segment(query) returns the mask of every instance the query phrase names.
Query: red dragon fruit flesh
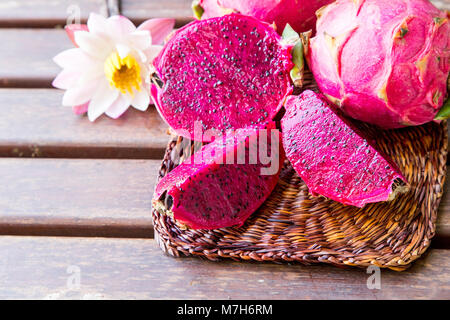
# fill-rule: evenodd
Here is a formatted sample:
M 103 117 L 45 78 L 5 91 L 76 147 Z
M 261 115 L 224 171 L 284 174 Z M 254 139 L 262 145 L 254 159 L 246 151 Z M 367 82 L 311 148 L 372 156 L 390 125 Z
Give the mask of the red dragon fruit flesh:
M 270 25 L 259 21 L 254 18 L 237 14 L 231 14 L 226 16 L 193 22 L 177 31 L 154 61 L 154 66 L 162 84 L 152 84 L 151 91 L 154 102 L 161 115 L 176 133 L 195 141 L 210 141 L 212 136 L 217 136 L 230 129 L 247 128 L 263 128 L 271 121 L 281 108 L 285 99 L 293 90 L 290 78 L 290 72 L 293 67 L 291 52 L 293 45 L 286 44 Z M 200 128 L 201 134 L 197 135 L 196 127 Z
M 275 129 L 239 129 L 233 134 L 227 134 L 204 146 L 189 158 L 167 174 L 157 185 L 153 200 L 153 207 L 161 213 L 172 216 L 180 225 L 195 229 L 216 229 L 233 226 L 241 226 L 253 212 L 261 206 L 276 186 L 284 159 L 284 154 L 281 144 L 279 131 Z
M 317 35 L 311 39 L 307 57 L 309 65 L 321 91 L 350 117 L 371 123 L 387 129 L 423 124 L 433 120 L 447 97 L 447 80 L 450 68 L 450 24 L 445 13 L 437 9 L 427 0 L 338 0 L 318 11 Z
M 283 136 L 283 144 L 287 157 L 294 168 L 306 184 L 313 195 L 318 194 L 347 205 L 362 207 L 366 204 L 393 199 L 397 193 L 405 192 L 408 188 L 406 181 L 394 162 L 379 152 L 373 143 L 362 134 L 339 110 L 329 106 L 323 97 L 307 89 L 299 96 L 289 96 L 286 102 L 286 113 L 281 121 Z
M 288 23 L 296 32 L 305 32 L 309 30 L 315 30 L 316 17 L 315 12 L 323 6 L 333 2 L 333 0 L 193 0 L 193 7 L 194 15 L 199 19 L 207 19 L 213 17 L 219 16 L 233 12 L 237 12 L 246 15 L 252 16 L 262 21 L 269 23 L 275 23 L 277 30 L 281 33 Z

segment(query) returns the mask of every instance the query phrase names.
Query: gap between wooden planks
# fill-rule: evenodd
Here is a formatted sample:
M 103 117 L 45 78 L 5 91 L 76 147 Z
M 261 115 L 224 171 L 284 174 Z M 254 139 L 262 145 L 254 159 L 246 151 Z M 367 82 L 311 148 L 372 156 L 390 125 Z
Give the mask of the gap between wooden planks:
M 160 165 L 160 160 L 110 160 L 88 159 L 32 159 L 4 158 L 0 161 L 0 174 L 3 182 L 0 186 L 0 234 L 18 235 L 63 236 L 86 236 L 148 238 L 153 237 L 153 231 L 151 217 L 151 201 Z M 445 191 L 438 216 L 436 237 L 431 241 L 434 248 L 450 248 L 450 195 Z
M 225 261 L 220 264 L 195 258 L 174 258 L 164 255 L 153 240 L 34 237 L 0 237 L 0 299 L 79 299 L 83 298 L 116 299 L 383 299 L 450 299 L 450 250 L 431 249 L 408 270 L 400 273 L 387 270 L 381 270 L 380 290 L 367 289 L 368 274 L 365 269 L 344 269 L 326 265 L 304 266 L 296 264 L 284 265 L 269 263 L 246 263 Z

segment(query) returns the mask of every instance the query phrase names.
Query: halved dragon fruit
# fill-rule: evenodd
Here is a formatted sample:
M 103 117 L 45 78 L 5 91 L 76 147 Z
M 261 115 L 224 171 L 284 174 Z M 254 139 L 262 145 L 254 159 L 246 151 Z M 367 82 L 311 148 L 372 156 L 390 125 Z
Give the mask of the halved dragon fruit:
M 162 84 L 152 84 L 151 91 L 153 99 L 161 115 L 176 133 L 195 141 L 210 141 L 214 137 L 223 134 L 226 130 L 242 128 L 265 128 L 281 108 L 285 99 L 293 90 L 290 78 L 290 72 L 294 65 L 291 61 L 291 52 L 293 45 L 283 43 L 281 38 L 270 25 L 259 21 L 254 18 L 237 14 L 231 14 L 221 17 L 193 22 L 177 31 L 154 61 L 154 66 Z
M 269 124 L 270 129 L 245 129 L 237 130 L 233 135 L 229 132 L 206 145 L 169 173 L 159 182 L 155 190 L 153 202 L 154 208 L 161 213 L 170 215 L 180 224 L 193 229 L 215 229 L 233 226 L 241 226 L 256 209 L 261 206 L 276 186 L 285 156 L 281 144 L 279 131 L 273 128 L 273 124 Z
M 339 0 L 320 10 L 317 25 L 317 36 L 311 39 L 308 54 L 308 62 L 321 91 L 350 117 L 377 125 L 386 129 L 422 124 L 433 120 L 447 97 L 447 83 L 450 67 L 450 24 L 445 13 L 438 10 L 427 0 L 367 0 L 363 1 Z
M 319 194 L 347 205 L 362 207 L 368 203 L 391 200 L 397 194 L 408 190 L 406 180 L 393 161 L 378 151 L 373 143 L 366 137 L 346 118 L 327 104 L 323 97 L 307 89 L 299 96 L 289 96 L 286 102 L 286 113 L 281 121 L 283 136 L 283 145 L 286 151 L 286 155 L 313 195 Z
M 277 30 L 281 33 L 288 23 L 294 30 L 298 32 L 305 32 L 309 30 L 315 30 L 316 17 L 315 12 L 322 7 L 334 1 L 332 0 L 249 0 L 245 1 L 241 0 L 194 0 L 192 5 L 195 16 L 199 19 L 206 19 L 219 16 L 233 12 L 237 12 L 246 15 L 252 16 L 262 21 L 269 23 L 275 23 Z

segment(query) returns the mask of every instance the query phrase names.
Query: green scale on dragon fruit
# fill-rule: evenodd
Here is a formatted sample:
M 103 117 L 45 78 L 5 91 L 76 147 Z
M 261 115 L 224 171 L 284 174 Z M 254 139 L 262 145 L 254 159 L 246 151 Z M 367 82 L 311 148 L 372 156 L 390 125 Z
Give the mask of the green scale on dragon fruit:
M 287 157 L 296 171 L 301 177 L 313 195 L 318 194 L 347 205 L 362 207 L 368 203 L 392 200 L 396 194 L 408 191 L 408 185 L 404 177 L 392 160 L 378 151 L 374 144 L 361 132 L 337 109 L 328 105 L 323 96 L 307 89 L 299 96 L 289 96 L 285 104 L 286 112 L 281 121 L 283 136 L 283 144 Z
M 216 229 L 234 226 L 241 226 L 264 202 L 276 186 L 285 156 L 281 144 L 279 132 L 271 122 L 268 130 L 260 129 L 244 129 L 236 130 L 233 135 L 228 133 L 201 148 L 188 159 L 166 175 L 158 184 L 155 191 L 153 202 L 154 208 L 161 213 L 171 216 L 182 226 L 194 229 Z
M 163 85 L 152 84 L 151 89 L 152 97 L 161 116 L 178 134 L 193 140 L 206 142 L 230 129 L 249 128 L 265 128 L 279 111 L 285 99 L 293 90 L 290 78 L 290 72 L 293 67 L 291 52 L 294 46 L 283 43 L 282 39 L 269 24 L 261 22 L 251 17 L 235 14 L 193 22 L 177 31 L 154 61 L 154 66 Z M 201 137 L 195 134 L 195 126 L 200 127 Z
M 260 20 L 271 24 L 275 24 L 278 32 L 281 33 L 288 23 L 296 32 L 305 32 L 311 30 L 315 30 L 316 17 L 315 12 L 323 6 L 330 4 L 334 0 L 249 0 L 245 1 L 241 0 L 194 0 L 192 5 L 195 17 L 199 19 L 206 19 L 219 16 L 233 12 L 240 13 L 244 15 L 252 16 Z
M 390 129 L 422 124 L 433 120 L 443 105 L 447 97 L 447 83 L 450 67 L 450 24 L 445 13 L 437 9 L 427 0 L 339 0 L 320 10 L 317 25 L 317 36 L 311 39 L 307 59 L 319 87 L 321 91 L 350 117 L 377 125 L 382 128 Z

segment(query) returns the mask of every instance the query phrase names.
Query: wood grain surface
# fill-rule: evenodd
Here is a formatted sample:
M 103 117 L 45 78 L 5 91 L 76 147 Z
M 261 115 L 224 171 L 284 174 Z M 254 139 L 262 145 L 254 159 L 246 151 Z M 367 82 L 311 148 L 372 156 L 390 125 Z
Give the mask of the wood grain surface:
M 148 238 L 153 236 L 151 217 L 151 200 L 160 164 L 160 160 L 113 160 L 31 159 L 3 158 L 0 162 L 0 176 L 3 182 L 0 186 L 0 234 L 52 235 L 71 236 L 140 237 Z
M 120 0 L 121 9 L 121 13 L 132 20 L 136 23 L 140 23 L 145 20 L 152 18 L 172 18 L 176 19 L 176 26 L 179 27 L 193 20 L 193 16 L 191 6 L 193 0 L 166 0 L 162 2 L 158 0 L 149 0 L 145 1 L 133 0 Z
M 0 87 L 51 87 L 51 82 L 61 69 L 51 60 L 54 56 L 62 51 L 73 47 L 73 45 L 67 36 L 65 31 L 60 29 L 0 29 L 0 42 L 7 45 L 0 46 Z
M 161 159 L 168 141 L 167 126 L 152 105 L 146 112 L 141 112 L 131 108 L 120 118 L 116 120 L 103 116 L 94 123 L 90 122 L 86 116 L 78 116 L 73 114 L 71 108 L 61 106 L 63 91 L 52 89 L 0 89 L 0 157 L 44 157 L 97 158 L 146 158 Z
M 84 23 L 88 17 L 90 12 L 95 12 L 106 16 L 108 11 L 105 0 L 2 0 L 0 4 L 0 27 L 52 27 L 57 25 L 62 26 L 69 22 L 76 23 L 79 18 L 79 21 Z
M 367 289 L 367 282 L 370 275 L 363 269 L 341 269 L 329 266 L 312 266 L 225 262 L 219 264 L 194 258 L 174 258 L 163 255 L 154 240 L 23 237 L 0 237 L 0 298 L 68 299 L 94 298 L 105 299 L 324 299 L 450 299 L 450 250 L 431 250 L 410 269 L 401 273 L 385 270 L 381 271 L 380 285 L 382 289 Z

